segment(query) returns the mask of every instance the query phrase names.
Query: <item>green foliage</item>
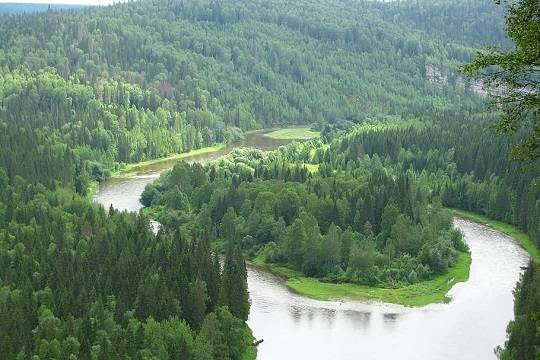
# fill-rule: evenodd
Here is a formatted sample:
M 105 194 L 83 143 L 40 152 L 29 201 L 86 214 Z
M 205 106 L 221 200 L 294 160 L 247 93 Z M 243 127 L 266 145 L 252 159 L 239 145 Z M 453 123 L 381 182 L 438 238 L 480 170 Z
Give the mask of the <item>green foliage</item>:
M 66 189 L 48 190 L 42 185 L 29 182 L 18 177 L 10 181 L 4 170 L 0 171 L 0 343 L 5 358 L 40 356 L 44 358 L 91 358 L 156 357 L 162 359 L 214 359 L 212 345 L 198 331 L 211 311 L 216 307 L 221 292 L 244 291 L 241 295 L 247 300 L 244 264 L 240 254 L 236 253 L 234 280 L 226 266 L 224 276 L 229 282 L 222 282 L 218 260 L 204 234 L 187 232 L 180 229 L 166 233 L 153 234 L 148 220 L 141 215 L 117 212 L 113 209 L 108 213 Z M 238 360 L 246 352 L 251 336 L 243 320 L 228 320 L 227 329 L 242 336 L 231 350 L 225 344 L 225 350 L 233 352 Z M 249 303 L 245 302 L 241 319 L 249 312 Z M 233 317 L 226 309 L 223 316 Z
M 534 161 L 540 159 L 540 80 L 539 76 L 540 56 L 540 3 L 535 0 L 520 0 L 513 2 L 508 2 L 506 21 L 506 31 L 513 43 L 514 47 L 506 51 L 497 48 L 493 48 L 479 54 L 473 62 L 463 67 L 467 74 L 480 74 L 487 84 L 496 89 L 492 92 L 497 104 L 502 105 L 503 113 L 496 127 L 500 132 L 514 134 L 519 131 L 522 135 L 521 141 L 514 146 L 512 153 L 514 158 L 524 161 Z
M 252 345 L 252 336 L 240 320 L 230 314 L 226 307 L 219 307 L 212 313 L 207 316 L 203 323 L 200 335 L 204 336 L 212 347 L 214 359 L 226 359 L 235 360 L 244 359 L 244 354 L 247 348 Z
M 144 190 L 153 196 L 152 207 L 156 208 L 159 221 L 169 227 L 182 226 L 193 228 L 202 223 L 220 224 L 215 239 L 242 246 L 243 250 L 254 257 L 260 253 L 263 261 L 280 264 L 332 282 L 351 282 L 372 285 L 394 286 L 425 280 L 433 274 L 445 273 L 457 261 L 458 253 L 466 250 L 460 235 L 453 230 L 449 214 L 419 188 L 411 174 L 394 178 L 391 167 L 385 167 L 376 159 L 368 159 L 358 165 L 349 165 L 346 170 L 316 174 L 309 173 L 302 165 L 289 165 L 295 161 L 311 161 L 310 156 L 327 147 L 318 141 L 294 144 L 275 152 L 263 153 L 256 150 L 240 149 L 206 166 L 207 181 L 198 185 L 193 184 L 194 175 L 201 167 L 180 163 Z M 172 198 L 191 199 L 191 204 L 180 209 L 168 201 Z M 235 315 L 243 318 L 230 302 L 224 301 Z M 207 194 L 202 203 L 198 195 L 200 187 Z M 232 250 L 226 244 L 228 255 Z M 366 171 L 357 171 L 366 167 Z
M 508 339 L 505 344 L 504 348 L 498 348 L 497 352 L 500 359 L 505 360 L 530 359 L 532 360 L 537 359 L 540 354 L 540 298 L 538 294 L 540 293 L 540 271 L 538 263 L 531 262 L 515 288 L 515 301 L 514 308 L 515 318 L 507 327 Z

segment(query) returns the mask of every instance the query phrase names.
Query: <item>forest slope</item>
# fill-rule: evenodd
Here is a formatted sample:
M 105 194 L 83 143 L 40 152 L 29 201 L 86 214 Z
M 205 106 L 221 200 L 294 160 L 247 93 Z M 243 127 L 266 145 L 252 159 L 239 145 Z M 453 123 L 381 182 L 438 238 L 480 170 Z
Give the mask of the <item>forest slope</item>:
M 500 29 L 503 17 L 487 0 L 474 5 L 466 0 L 443 6 L 443 2 L 421 1 L 411 8 L 401 4 L 343 0 L 298 2 L 257 0 L 247 3 L 240 1 L 141 1 L 102 8 L 91 8 L 78 11 L 52 11 L 36 14 L 2 16 L 0 23 L 0 117 L 5 126 L 35 132 L 57 144 L 64 143 L 85 161 L 91 177 L 100 180 L 119 163 L 138 162 L 238 139 L 245 129 L 307 123 L 320 130 L 327 125 L 344 129 L 375 114 L 408 115 L 438 113 L 458 107 L 470 108 L 482 103 L 479 98 L 470 94 L 465 83 L 453 72 L 459 64 L 469 61 L 477 46 L 492 40 L 505 41 Z M 480 33 L 470 22 L 464 27 L 455 19 L 474 14 L 488 20 Z M 27 170 L 19 169 L 6 159 L 0 159 L 9 174 L 30 174 Z M 447 74 L 443 82 L 433 82 L 427 69 L 437 69 Z M 412 15 L 417 7 L 422 9 L 423 19 Z M 446 24 L 443 30 L 435 31 L 441 23 Z

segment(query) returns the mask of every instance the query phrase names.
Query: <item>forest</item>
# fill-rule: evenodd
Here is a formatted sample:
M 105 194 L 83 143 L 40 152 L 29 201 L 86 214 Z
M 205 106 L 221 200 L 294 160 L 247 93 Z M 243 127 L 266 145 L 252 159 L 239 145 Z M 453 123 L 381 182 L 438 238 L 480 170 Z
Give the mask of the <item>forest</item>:
M 60 359 L 83 358 L 93 359 L 130 358 L 238 359 L 251 351 L 251 335 L 244 322 L 249 311 L 246 277 L 242 255 L 232 245 L 226 254 L 223 269 L 205 234 L 187 234 L 179 231 L 168 234 L 153 234 L 147 218 L 129 213 L 121 213 L 111 208 L 108 212 L 65 189 L 52 191 L 39 184 L 29 182 L 19 177 L 10 182 L 3 169 L 0 173 L 0 223 L 1 227 L 0 276 L 0 348 L 7 359 L 38 357 Z
M 142 161 L 219 143 L 229 143 L 241 138 L 243 131 L 257 128 L 306 123 L 322 128 L 326 124 L 345 129 L 371 115 L 386 114 L 406 116 L 444 111 L 457 105 L 470 106 L 482 103 L 480 98 L 468 95 L 471 83 L 455 74 L 458 65 L 471 59 L 475 49 L 495 38 L 503 42 L 500 11 L 486 1 L 476 4 L 461 0 L 447 13 L 452 19 L 440 18 L 440 2 L 421 2 L 417 4 L 425 14 L 423 22 L 413 15 L 417 9 L 368 1 L 355 6 L 346 1 L 335 2 L 311 1 L 307 8 L 293 3 L 256 1 L 251 3 L 208 1 L 144 1 L 104 8 L 89 8 L 76 11 L 50 10 L 44 13 L 4 15 L 0 24 L 0 117 L 4 125 L 19 133 L 19 127 L 58 146 L 48 157 L 59 157 L 62 143 L 86 164 L 78 167 L 79 182 L 78 192 L 84 191 L 86 177 L 100 181 L 123 163 Z M 480 33 L 472 19 L 464 30 L 458 18 L 481 13 L 485 23 Z M 5 155 L 1 163 L 12 174 L 30 175 L 31 169 L 20 169 L 11 162 L 12 155 Z M 437 39 L 426 32 L 442 23 L 448 24 Z M 405 18 L 396 22 L 395 11 L 400 11 Z M 432 72 L 444 74 L 433 79 Z
M 501 137 L 486 129 L 496 122 L 500 111 L 486 108 L 486 98 L 475 79 L 458 74 L 459 66 L 472 60 L 478 48 L 495 43 L 510 49 L 511 43 L 504 31 L 504 11 L 487 0 L 373 2 L 345 0 L 295 2 L 285 1 L 144 0 L 111 6 L 74 9 L 49 8 L 39 13 L 0 14 L 0 350 L 6 359 L 255 359 L 254 338 L 246 322 L 250 307 L 245 259 L 283 266 L 327 282 L 360 284 L 388 288 L 418 283 L 449 271 L 468 251 L 461 234 L 453 228 L 450 207 L 468 210 L 515 225 L 540 246 L 540 195 L 538 166 L 513 163 L 507 155 L 514 142 L 525 136 Z M 146 208 L 139 214 L 107 210 L 91 201 L 91 186 L 130 164 L 215 145 L 234 143 L 249 130 L 305 124 L 322 133 L 319 139 L 294 143 L 271 153 L 242 148 L 206 166 L 180 163 L 144 191 L 140 200 Z M 528 315 L 538 309 L 538 265 L 531 265 L 516 290 L 516 319 L 509 327 L 509 338 L 500 358 L 519 359 L 536 351 L 526 339 L 538 339 L 538 321 Z M 149 218 L 157 218 L 165 227 L 154 234 Z
M 459 253 L 467 250 L 459 232 L 453 229 L 450 214 L 442 209 L 440 203 L 424 193 L 408 175 L 393 177 L 378 159 L 363 161 L 361 165 L 336 174 L 319 171 L 312 173 L 300 163 L 289 165 L 288 156 L 279 154 L 265 154 L 258 151 L 238 150 L 221 159 L 202 172 L 199 165 L 178 164 L 159 181 L 147 186 L 142 195 L 143 204 L 157 208 L 156 218 L 166 226 L 190 228 L 210 227 L 213 231 L 211 238 L 224 242 L 236 241 L 252 258 L 259 257 L 265 262 L 285 264 L 306 274 L 334 281 L 345 281 L 377 286 L 416 282 L 447 270 L 456 262 Z
M 146 188 L 140 199 L 162 223 L 172 226 L 196 227 L 206 224 L 214 229 L 213 239 L 236 239 L 251 258 L 260 257 L 266 261 L 287 264 L 308 275 L 325 278 L 329 281 L 351 281 L 357 283 L 383 286 L 414 282 L 445 271 L 455 263 L 458 251 L 467 251 L 459 233 L 452 229 L 450 217 L 441 207 L 459 208 L 482 214 L 515 225 L 530 235 L 536 245 L 540 247 L 540 190 L 537 186 L 538 170 L 525 173 L 523 169 L 508 170 L 517 167 L 504 156 L 510 145 L 506 138 L 494 138 L 482 129 L 494 118 L 488 114 L 478 114 L 472 126 L 469 118 L 455 112 L 427 121 L 388 118 L 360 124 L 342 136 L 336 136 L 329 144 L 319 140 L 292 144 L 271 154 L 253 150 L 238 150 L 206 166 L 181 164 Z

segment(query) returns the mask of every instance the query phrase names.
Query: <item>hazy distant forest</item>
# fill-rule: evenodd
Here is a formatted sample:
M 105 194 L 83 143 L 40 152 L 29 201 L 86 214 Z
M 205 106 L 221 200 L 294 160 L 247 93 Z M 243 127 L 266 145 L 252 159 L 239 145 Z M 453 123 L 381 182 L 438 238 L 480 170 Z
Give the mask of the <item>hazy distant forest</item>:
M 247 321 L 249 311 L 245 259 L 280 265 L 326 281 L 388 287 L 417 283 L 448 271 L 468 251 L 446 208 L 469 210 L 517 226 L 540 247 L 540 192 L 538 167 L 509 160 L 510 147 L 524 135 L 499 136 L 489 127 L 499 119 L 499 109 L 490 106 L 480 80 L 463 76 L 458 68 L 472 61 L 477 50 L 496 44 L 507 50 L 513 46 L 504 31 L 504 9 L 487 0 L 373 2 L 346 0 L 284 1 L 143 0 L 106 7 L 0 15 L 0 348 L 5 359 L 251 359 L 257 356 Z M 242 148 L 207 166 L 180 164 L 145 189 L 141 201 L 148 209 L 139 214 L 104 209 L 91 201 L 89 189 L 125 165 L 241 139 L 248 130 L 303 124 L 321 133 L 319 138 L 266 153 Z M 507 359 L 529 359 L 538 340 L 538 320 L 527 319 L 512 328 L 530 343 L 508 344 L 525 350 L 506 351 Z M 517 313 L 539 312 L 538 273 L 529 273 L 518 291 Z M 164 230 L 153 235 L 148 214 L 164 224 Z

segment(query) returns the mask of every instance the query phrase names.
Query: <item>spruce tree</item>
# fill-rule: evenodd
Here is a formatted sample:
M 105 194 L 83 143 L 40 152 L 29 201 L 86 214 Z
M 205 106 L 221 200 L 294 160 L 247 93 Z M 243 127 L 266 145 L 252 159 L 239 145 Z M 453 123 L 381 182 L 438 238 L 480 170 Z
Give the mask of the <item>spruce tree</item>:
M 248 319 L 250 305 L 247 284 L 247 273 L 244 260 L 241 252 L 239 248 L 231 243 L 230 242 L 226 254 L 222 278 L 221 301 L 222 305 L 228 306 L 230 312 L 236 317 L 244 321 Z

